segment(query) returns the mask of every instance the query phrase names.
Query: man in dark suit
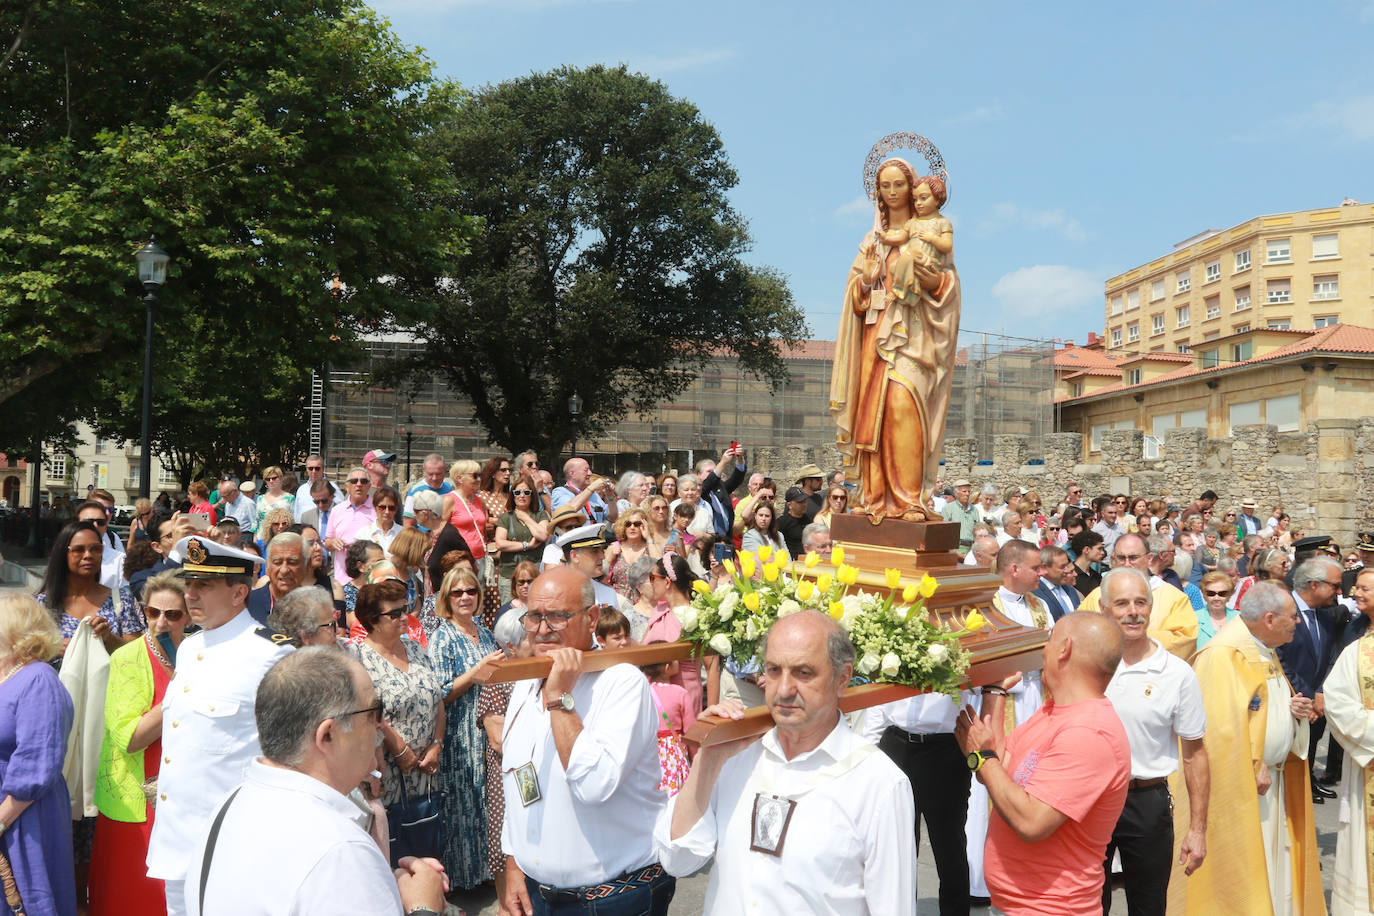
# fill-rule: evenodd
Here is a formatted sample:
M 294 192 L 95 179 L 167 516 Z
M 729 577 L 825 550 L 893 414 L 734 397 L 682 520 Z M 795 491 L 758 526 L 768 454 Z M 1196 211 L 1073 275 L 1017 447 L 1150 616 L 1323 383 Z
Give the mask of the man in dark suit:
M 1335 626 L 1334 606 L 1340 591 L 1340 565 L 1332 558 L 1323 555 L 1312 557 L 1301 564 L 1294 573 L 1294 589 L 1292 593 L 1300 618 L 1292 640 L 1277 649 L 1283 669 L 1295 692 L 1314 700 L 1309 747 L 1314 749 L 1325 728 L 1324 699 L 1321 686 L 1334 660 Z M 1320 804 L 1327 798 L 1335 798 L 1337 793 L 1313 780 L 1312 785 L 1313 802 Z M 1314 765 L 1316 753 L 1308 753 L 1309 769 Z
M 150 567 L 135 573 L 129 579 L 129 584 L 132 594 L 141 602 L 143 588 L 148 578 L 168 569 L 175 569 L 182 565 L 179 559 L 172 559 L 174 545 L 183 537 L 190 536 L 195 531 L 181 514 L 171 515 L 159 512 L 154 514 L 146 524 L 146 530 L 154 550 L 159 554 L 160 559 Z
M 1077 568 L 1064 549 L 1052 545 L 1041 548 L 1041 561 L 1044 571 L 1034 592 L 1043 602 L 1054 620 L 1059 620 L 1063 615 L 1077 610 L 1081 597 L 1075 586 L 1077 578 Z
M 728 546 L 731 542 L 731 531 L 734 520 L 734 507 L 731 495 L 746 479 L 748 472 L 741 446 L 732 446 L 723 453 L 718 464 L 707 460 L 698 463 L 697 472 L 700 482 L 700 501 L 710 509 L 715 533 L 722 543 Z M 722 478 L 721 471 L 729 462 L 733 465 L 728 477 Z
M 319 480 L 312 484 L 310 490 L 310 497 L 314 505 L 310 508 L 302 511 L 299 515 L 299 522 L 316 529 L 323 536 L 327 524 L 330 511 L 334 504 L 334 495 L 335 489 L 332 483 L 326 480 Z
M 1348 597 L 1352 597 L 1351 590 L 1359 574 L 1366 568 L 1374 568 L 1374 533 L 1366 532 L 1359 532 L 1355 549 L 1360 557 L 1361 565 L 1351 569 L 1342 570 L 1342 594 Z

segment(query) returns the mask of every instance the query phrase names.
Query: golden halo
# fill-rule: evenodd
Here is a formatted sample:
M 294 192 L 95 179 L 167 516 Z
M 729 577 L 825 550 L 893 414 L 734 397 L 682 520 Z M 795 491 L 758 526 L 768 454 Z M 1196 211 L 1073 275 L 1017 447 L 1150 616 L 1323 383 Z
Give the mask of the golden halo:
M 921 154 L 927 164 L 929 171 L 925 174 L 932 174 L 938 177 L 945 183 L 947 204 L 949 195 L 949 180 L 944 161 L 937 147 L 924 136 L 911 132 L 896 132 L 887 135 L 878 141 L 870 150 L 864 164 L 863 175 L 864 189 L 869 200 L 874 199 L 876 192 L 876 177 L 879 166 L 887 159 L 892 152 L 899 150 L 913 150 Z

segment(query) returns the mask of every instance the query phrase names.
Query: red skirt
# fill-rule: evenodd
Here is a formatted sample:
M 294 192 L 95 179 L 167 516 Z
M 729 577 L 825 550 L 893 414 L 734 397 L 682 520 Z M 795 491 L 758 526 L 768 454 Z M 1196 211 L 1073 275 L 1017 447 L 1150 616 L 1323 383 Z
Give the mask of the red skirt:
M 115 821 L 102 814 L 97 816 L 94 844 L 89 876 L 89 916 L 167 916 L 163 881 L 147 877 L 146 858 L 154 817 L 150 810 L 148 820 L 142 823 Z

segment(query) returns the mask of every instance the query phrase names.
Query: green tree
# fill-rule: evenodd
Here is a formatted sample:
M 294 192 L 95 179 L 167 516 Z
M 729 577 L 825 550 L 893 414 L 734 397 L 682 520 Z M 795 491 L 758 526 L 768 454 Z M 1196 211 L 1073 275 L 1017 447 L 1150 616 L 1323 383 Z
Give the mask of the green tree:
M 158 310 L 156 427 L 162 455 L 202 455 L 207 462 L 252 462 L 249 446 L 274 457 L 297 446 L 268 437 L 301 434 L 260 417 L 298 412 L 311 367 L 356 354 L 360 332 L 423 319 L 433 298 L 430 285 L 411 281 L 448 273 L 474 227 L 456 206 L 448 168 L 424 154 L 416 141 L 453 114 L 460 96 L 455 86 L 437 81 L 420 52 L 404 47 L 359 0 L 151 0 L 138 4 L 85 0 L 0 4 L 0 407 L 0 428 L 26 444 L 76 418 L 92 418 L 108 434 L 137 437 L 144 320 L 131 255 L 152 232 L 175 259 Z M 205 427 L 182 421 L 197 411 L 226 437 L 205 439 Z M 345 282 L 340 295 L 330 293 L 335 275 Z
M 485 228 L 450 276 L 434 278 L 441 299 L 433 315 L 418 326 L 427 348 L 392 374 L 436 371 L 469 399 L 492 441 L 512 450 L 529 446 L 550 457 L 574 436 L 593 438 L 631 410 L 648 411 L 682 391 L 712 355 L 735 354 L 746 369 L 779 384 L 786 376 L 780 349 L 805 337 L 807 327 L 780 273 L 743 263 L 749 241 L 745 221 L 731 208 L 726 195 L 737 179 L 715 130 L 691 103 L 671 96 L 662 84 L 625 70 L 596 67 L 537 74 L 482 89 L 464 101 L 453 120 L 425 139 L 450 163 L 458 183 L 458 209 L 484 219 Z M 576 427 L 568 415 L 567 400 L 576 391 L 585 402 Z

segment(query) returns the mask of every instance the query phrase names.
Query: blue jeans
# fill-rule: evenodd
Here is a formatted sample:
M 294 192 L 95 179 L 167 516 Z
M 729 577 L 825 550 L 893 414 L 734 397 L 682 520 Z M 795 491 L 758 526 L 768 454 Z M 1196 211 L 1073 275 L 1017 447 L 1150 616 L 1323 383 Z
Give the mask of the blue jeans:
M 527 876 L 525 880 L 534 916 L 631 916 L 667 916 L 670 904 L 675 892 L 675 878 L 664 872 L 651 882 L 639 885 L 628 891 L 597 899 L 580 899 L 554 903 L 546 901 L 539 893 L 539 883 Z

